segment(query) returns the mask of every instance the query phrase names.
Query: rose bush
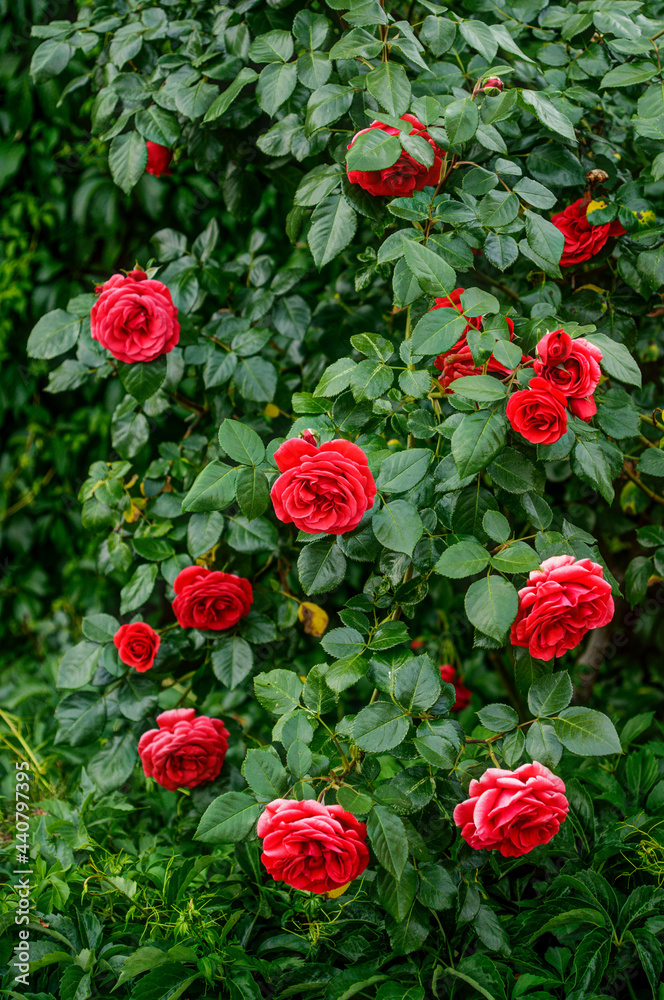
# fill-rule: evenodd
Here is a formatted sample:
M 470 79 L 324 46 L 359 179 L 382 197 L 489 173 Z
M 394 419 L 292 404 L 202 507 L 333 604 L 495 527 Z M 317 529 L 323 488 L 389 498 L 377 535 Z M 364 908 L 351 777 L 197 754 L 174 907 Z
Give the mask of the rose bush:
M 383 1000 L 431 994 L 515 996 L 531 985 L 559 1000 L 632 989 L 647 997 L 659 988 L 661 735 L 656 718 L 662 553 L 659 353 L 661 349 L 660 115 L 659 8 L 545 4 L 414 6 L 192 5 L 148 2 L 137 7 L 80 6 L 79 18 L 38 25 L 31 71 L 45 87 L 44 107 L 77 106 L 76 135 L 89 135 L 90 159 L 70 215 L 95 210 L 95 192 L 113 184 L 123 220 L 154 219 L 152 228 L 102 251 L 56 296 L 36 296 L 40 316 L 28 340 L 30 363 L 66 412 L 74 391 L 98 403 L 101 446 L 77 484 L 81 507 L 75 537 L 90 536 L 85 573 L 96 589 L 53 598 L 52 620 L 31 631 L 33 657 L 71 608 L 71 632 L 50 648 L 40 684 L 57 675 L 58 705 L 31 725 L 44 812 L 38 823 L 37 989 L 50 996 L 283 996 L 301 993 L 332 1000 L 357 992 Z M 159 657 L 142 676 L 122 658 L 113 637 L 138 614 L 160 638 Z M 59 475 L 66 456 L 51 442 L 42 485 L 14 497 L 7 516 L 20 515 Z M 589 210 L 575 216 L 572 252 L 557 219 L 580 198 Z M 154 143 L 174 153 L 170 178 L 150 171 Z M 12 720 L 8 743 L 23 748 L 23 730 Z M 626 671 L 625 641 L 644 651 Z M 442 665 L 456 664 L 469 700 Z

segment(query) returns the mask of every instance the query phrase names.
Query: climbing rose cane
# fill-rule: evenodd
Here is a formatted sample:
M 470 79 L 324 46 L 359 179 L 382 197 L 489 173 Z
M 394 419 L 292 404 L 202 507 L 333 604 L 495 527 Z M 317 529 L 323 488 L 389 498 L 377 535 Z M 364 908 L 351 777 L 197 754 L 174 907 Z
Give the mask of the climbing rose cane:
M 228 732 L 221 720 L 204 716 L 196 717 L 195 709 L 174 709 L 160 714 L 156 719 L 158 728 L 145 732 L 138 743 L 138 751 L 145 774 L 167 789 L 174 790 L 183 787 L 192 788 L 214 780 L 220 773 L 228 747 Z
M 190 566 L 182 570 L 175 579 L 173 586 L 176 596 L 172 604 L 173 610 L 181 627 L 205 630 L 223 630 L 233 627 L 238 621 L 249 613 L 253 602 L 253 589 L 250 581 L 235 575 L 196 566 Z
M 343 886 L 359 876 L 369 864 L 369 854 L 366 844 L 366 826 L 338 805 L 327 806 L 315 800 L 292 800 L 278 799 L 269 803 L 258 821 L 257 834 L 263 841 L 262 863 L 275 881 L 282 881 L 298 889 L 318 893 L 330 892 Z
M 604 579 L 602 566 L 587 559 L 576 560 L 572 555 L 558 555 L 545 560 L 538 569 L 530 573 L 527 585 L 518 592 L 519 604 L 516 618 L 511 627 L 511 641 L 513 646 L 526 647 L 535 659 L 549 660 L 577 647 L 588 631 L 606 625 L 613 619 L 614 607 L 610 584 Z
M 180 326 L 177 317 L 177 309 L 173 303 L 170 292 L 162 282 L 148 278 L 146 272 L 136 269 L 126 275 L 116 274 L 97 289 L 99 297 L 91 309 L 91 335 L 118 360 L 129 364 L 153 361 L 158 357 L 171 351 L 179 341 Z
M 160 645 L 160 636 L 151 626 L 143 622 L 136 622 L 122 625 L 114 635 L 113 642 L 117 649 L 120 660 L 126 665 L 134 668 L 139 672 L 145 672 L 152 668 L 157 653 Z
M 366 511 L 372 507 L 376 493 L 376 485 L 363 450 L 353 443 L 340 439 L 324 443 L 318 448 L 309 440 L 291 439 L 284 442 L 274 454 L 274 460 L 281 473 L 271 489 L 271 497 L 277 518 L 284 523 L 294 523 L 296 527 L 310 534 L 343 534 L 356 528 Z
M 473 849 L 499 850 L 504 857 L 519 857 L 529 852 L 537 846 L 548 843 L 558 831 L 567 814 L 569 806 L 563 781 L 542 764 L 535 761 L 520 766 L 514 772 L 497 768 L 489 768 L 479 780 L 471 780 L 469 788 L 470 798 L 455 807 L 453 815 L 455 824 L 461 828 L 461 835 Z

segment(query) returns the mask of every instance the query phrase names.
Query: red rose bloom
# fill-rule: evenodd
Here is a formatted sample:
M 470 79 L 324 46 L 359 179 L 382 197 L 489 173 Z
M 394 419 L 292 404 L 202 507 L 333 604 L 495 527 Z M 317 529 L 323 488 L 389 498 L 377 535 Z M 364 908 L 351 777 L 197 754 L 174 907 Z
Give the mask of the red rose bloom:
M 469 319 L 461 338 L 452 348 L 437 357 L 434 362 L 435 367 L 442 373 L 439 383 L 447 394 L 453 394 L 452 384 L 457 378 L 482 374 L 485 367 L 476 365 L 467 342 L 467 334 L 471 329 L 482 329 L 483 317 L 474 317 Z M 448 296 L 436 299 L 431 311 L 441 308 L 456 308 L 460 313 L 464 310 L 460 300 L 465 288 L 457 288 Z M 491 356 L 486 367 L 487 372 L 503 376 L 511 374 L 512 370 L 507 368 Z M 514 324 L 511 318 L 506 317 L 511 341 L 513 338 Z M 526 356 L 522 356 L 522 362 L 530 359 Z
M 162 174 L 169 175 L 171 174 L 169 167 L 173 157 L 172 151 L 167 147 L 151 141 L 147 139 L 146 143 L 148 155 L 146 167 L 146 172 L 160 178 Z
M 196 717 L 195 709 L 174 709 L 160 714 L 156 720 L 159 728 L 144 733 L 139 740 L 138 751 L 145 775 L 153 778 L 164 788 L 174 791 L 180 787 L 192 788 L 215 779 L 220 773 L 228 747 L 228 732 L 221 720 L 202 716 Z
M 567 427 L 566 397 L 545 379 L 536 377 L 530 380 L 529 388 L 513 392 L 507 403 L 506 414 L 512 428 L 519 433 L 531 444 L 551 444 L 556 442 L 566 433 Z
M 268 804 L 257 824 L 257 834 L 263 841 L 262 863 L 275 881 L 282 881 L 295 888 L 320 894 L 338 889 L 359 876 L 369 864 L 369 854 L 366 844 L 366 826 L 338 805 L 327 806 L 315 800 L 293 800 L 277 799 Z
M 567 397 L 567 404 L 574 415 L 588 422 L 596 412 L 596 406 L 593 395 L 601 376 L 599 364 L 603 356 L 601 350 L 595 345 L 583 338 L 573 340 L 563 329 L 546 334 L 537 345 L 539 360 L 535 360 L 533 367 L 537 375 L 551 383 Z
M 519 591 L 519 605 L 516 618 L 511 627 L 511 642 L 513 646 L 526 647 L 535 659 L 549 660 L 577 647 L 588 631 L 608 624 L 614 615 L 614 606 L 610 584 L 604 579 L 602 566 L 587 559 L 576 560 L 572 555 L 559 555 L 545 560 L 538 570 L 530 573 L 527 585 Z
M 591 226 L 588 222 L 586 216 L 588 202 L 581 198 L 551 218 L 551 223 L 563 233 L 565 241 L 560 263 L 560 267 L 567 267 L 582 263 L 599 253 L 610 238 L 622 236 L 626 231 L 618 220 L 603 225 Z
M 535 761 L 521 765 L 514 772 L 497 768 L 489 768 L 478 781 L 473 779 L 469 787 L 470 798 L 455 807 L 453 815 L 455 824 L 461 828 L 461 835 L 473 849 L 499 850 L 504 857 L 520 857 L 540 845 L 548 843 L 558 831 L 561 823 L 565 820 L 569 808 L 563 781 L 542 764 Z
M 285 523 L 294 523 L 296 527 L 310 534 L 343 534 L 356 528 L 365 512 L 372 507 L 376 493 L 376 486 L 364 452 L 356 445 L 341 438 L 325 443 L 318 448 L 310 442 L 300 439 L 291 439 L 284 442 L 273 455 L 281 474 L 272 487 L 271 496 L 277 518 Z
M 403 196 L 408 197 L 427 186 L 435 186 L 439 183 L 442 161 L 440 149 L 426 131 L 425 126 L 412 115 L 406 113 L 400 119 L 414 125 L 409 135 L 420 135 L 429 143 L 434 152 L 434 162 L 431 167 L 427 167 L 417 161 L 403 150 L 395 164 L 377 171 L 348 170 L 349 182 L 358 184 L 374 196 L 398 197 Z M 358 132 L 347 148 L 350 149 L 358 136 L 366 133 L 373 129 L 379 129 L 390 135 L 399 135 L 399 129 L 374 120 L 369 127 Z
M 177 317 L 177 311 L 168 288 L 161 282 L 150 278 L 141 270 L 134 270 L 125 275 L 115 274 L 97 290 L 100 294 L 91 311 L 91 335 L 118 360 L 126 363 L 147 362 L 171 351 L 179 341 L 180 326 Z
M 134 668 L 139 672 L 145 672 L 152 667 L 160 645 L 160 637 L 151 626 L 143 622 L 122 625 L 114 635 L 113 642 L 117 649 L 120 660 L 127 665 Z
M 471 691 L 462 684 L 456 678 L 456 672 L 453 666 L 449 664 L 443 664 L 440 668 L 441 679 L 447 683 L 453 684 L 456 694 L 456 702 L 451 706 L 451 711 L 456 712 L 460 712 L 469 706 L 472 695 Z
M 182 570 L 176 578 L 173 585 L 176 596 L 172 604 L 173 610 L 181 627 L 218 631 L 231 628 L 242 618 L 248 614 L 253 602 L 253 590 L 250 582 L 238 576 L 197 566 L 190 566 Z

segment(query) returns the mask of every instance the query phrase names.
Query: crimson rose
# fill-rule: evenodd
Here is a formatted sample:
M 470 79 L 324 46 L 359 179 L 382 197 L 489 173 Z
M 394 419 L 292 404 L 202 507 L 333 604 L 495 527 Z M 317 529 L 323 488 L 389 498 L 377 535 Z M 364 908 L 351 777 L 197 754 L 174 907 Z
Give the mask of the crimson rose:
M 171 351 L 179 341 L 180 326 L 177 317 L 177 311 L 167 287 L 159 280 L 149 279 L 142 270 L 134 270 L 125 275 L 115 274 L 97 290 L 100 294 L 91 311 L 91 335 L 119 361 L 129 363 L 153 361 L 158 357 Z
M 400 119 L 414 125 L 409 135 L 419 135 L 427 141 L 434 151 L 434 161 L 431 167 L 424 166 L 403 150 L 396 163 L 380 170 L 372 171 L 348 170 L 349 182 L 358 184 L 374 196 L 386 196 L 390 197 L 409 196 L 427 186 L 435 186 L 439 183 L 441 170 L 442 154 L 440 149 L 426 131 L 425 126 L 412 115 L 406 113 Z M 399 129 L 374 120 L 369 127 L 357 133 L 348 147 L 349 150 L 357 138 L 373 129 L 379 129 L 390 135 L 399 135 Z
M 542 764 L 535 762 L 522 765 L 513 771 L 490 767 L 479 780 L 471 780 L 469 788 L 470 798 L 455 807 L 453 815 L 455 824 L 461 828 L 461 835 L 473 849 L 499 850 L 504 857 L 520 857 L 539 845 L 548 843 L 558 831 L 561 823 L 565 820 L 569 808 L 563 781 Z
M 134 668 L 139 672 L 145 672 L 152 667 L 160 645 L 160 636 L 151 626 L 143 622 L 122 625 L 114 635 L 113 642 L 117 649 L 120 660 L 127 665 Z
M 506 414 L 512 428 L 519 433 L 531 444 L 552 444 L 559 440 L 567 431 L 566 397 L 545 379 L 536 377 L 531 379 L 528 388 L 514 392 L 508 399 Z
M 565 241 L 563 252 L 560 261 L 560 266 L 567 267 L 582 263 L 599 253 L 610 238 L 622 236 L 626 231 L 619 221 L 593 226 L 588 223 L 586 216 L 588 203 L 581 198 L 551 218 L 551 223 L 563 233 Z
M 217 571 L 213 571 L 201 566 L 190 566 L 182 570 L 175 579 L 173 586 L 176 596 L 172 604 L 173 610 L 181 627 L 205 630 L 223 630 L 233 627 L 238 621 L 249 613 L 253 600 L 253 591 L 250 581 L 235 575 Z
M 567 398 L 567 404 L 572 414 L 588 422 L 597 410 L 593 394 L 601 376 L 599 364 L 603 356 L 601 350 L 594 344 L 582 338 L 573 339 L 561 329 L 545 334 L 536 347 L 539 359 L 534 361 L 533 367 L 536 373 L 561 391 Z
M 602 566 L 587 559 L 576 560 L 573 555 L 559 555 L 545 560 L 538 570 L 530 572 L 527 585 L 519 591 L 519 605 L 516 618 L 511 627 L 511 642 L 513 646 L 526 647 L 535 659 L 549 660 L 577 647 L 588 631 L 609 624 L 615 612 L 610 583 L 604 579 Z
M 285 523 L 294 523 L 296 527 L 310 534 L 343 534 L 356 528 L 365 512 L 372 507 L 376 493 L 376 485 L 363 450 L 353 443 L 340 439 L 324 443 L 318 448 L 308 440 L 291 439 L 284 442 L 274 454 L 274 459 L 281 473 L 271 489 L 271 496 L 277 518 Z
M 172 151 L 166 146 L 147 140 L 146 143 L 148 155 L 146 168 L 146 172 L 160 178 L 161 174 L 170 175 L 171 172 L 169 167 L 173 157 Z
M 294 800 L 278 799 L 269 803 L 258 821 L 257 834 L 263 841 L 262 863 L 275 881 L 282 881 L 295 888 L 320 894 L 338 889 L 359 876 L 369 864 L 369 854 L 366 844 L 366 826 L 338 805 L 327 806 L 315 800 Z
M 204 716 L 196 717 L 195 709 L 174 709 L 160 714 L 156 720 L 159 728 L 150 730 L 140 737 L 138 751 L 145 775 L 154 778 L 157 783 L 170 791 L 183 787 L 192 788 L 215 779 L 220 773 L 228 747 L 228 732 L 221 720 Z
M 440 667 L 440 672 L 441 678 L 444 682 L 453 684 L 456 694 L 456 700 L 450 710 L 454 712 L 460 712 L 469 706 L 472 695 L 471 691 L 456 679 L 456 672 L 453 666 L 449 664 L 445 664 Z

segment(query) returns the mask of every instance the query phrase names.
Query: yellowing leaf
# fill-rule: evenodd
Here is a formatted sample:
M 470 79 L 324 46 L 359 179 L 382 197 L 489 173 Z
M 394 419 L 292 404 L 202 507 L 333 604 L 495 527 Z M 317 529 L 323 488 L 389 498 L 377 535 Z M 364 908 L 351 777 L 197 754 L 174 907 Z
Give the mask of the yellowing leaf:
M 344 885 L 338 888 L 327 892 L 327 896 L 330 898 L 336 898 L 342 895 L 346 892 L 351 883 L 349 882 Z
M 298 619 L 304 623 L 304 629 L 305 633 L 318 637 L 322 636 L 329 622 L 329 617 L 325 611 L 319 606 L 310 602 L 303 602 L 300 606 L 298 612 Z
M 280 412 L 278 407 L 272 403 L 268 403 L 265 408 L 264 413 L 265 417 L 276 418 Z

